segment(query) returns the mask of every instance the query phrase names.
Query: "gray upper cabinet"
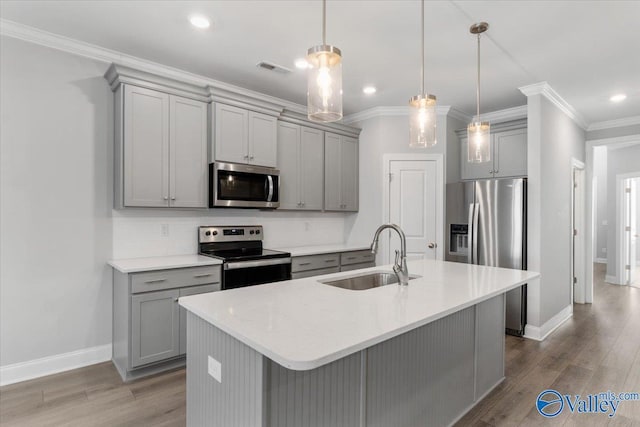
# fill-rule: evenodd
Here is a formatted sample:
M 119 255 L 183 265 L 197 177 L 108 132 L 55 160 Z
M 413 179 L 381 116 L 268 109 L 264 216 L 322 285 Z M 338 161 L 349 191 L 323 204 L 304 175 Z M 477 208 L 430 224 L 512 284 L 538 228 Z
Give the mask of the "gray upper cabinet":
M 285 122 L 278 122 L 278 136 L 277 165 L 280 171 L 280 209 L 303 210 L 323 210 L 323 177 L 324 171 L 323 144 L 323 131 Z
M 472 163 L 468 162 L 467 152 L 468 146 L 466 131 L 459 131 L 458 134 L 461 141 L 461 180 L 467 180 L 527 176 L 527 134 L 526 121 L 518 121 L 514 122 L 502 123 L 492 127 L 490 139 L 491 149 L 491 161 L 486 163 Z
M 117 207 L 180 207 L 199 208 L 207 206 L 206 196 L 207 176 L 207 103 L 130 85 L 122 85 L 116 93 L 116 124 L 117 128 L 116 151 L 115 197 Z
M 126 85 L 124 89 L 123 119 L 119 122 L 123 124 L 123 134 L 121 151 L 124 163 L 123 173 L 124 182 L 118 183 L 124 186 L 124 206 L 143 207 L 165 207 L 169 205 L 169 95 L 164 93 L 138 87 Z
M 276 117 L 247 110 L 242 108 L 216 103 L 214 110 L 214 131 L 213 152 L 215 161 L 249 164 L 271 167 L 275 167 L 277 160 L 276 154 L 277 146 L 277 121 Z
M 325 133 L 325 210 L 340 211 L 358 211 L 358 140 L 353 138 L 330 133 Z
M 175 96 L 170 96 L 170 173 L 170 206 L 177 207 L 207 207 L 207 176 L 208 172 L 207 151 L 207 107 L 205 103 Z

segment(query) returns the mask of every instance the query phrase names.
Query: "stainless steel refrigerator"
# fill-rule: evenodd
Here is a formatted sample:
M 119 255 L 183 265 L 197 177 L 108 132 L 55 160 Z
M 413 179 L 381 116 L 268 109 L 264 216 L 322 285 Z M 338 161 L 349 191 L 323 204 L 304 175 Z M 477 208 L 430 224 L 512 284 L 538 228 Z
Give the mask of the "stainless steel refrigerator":
M 526 270 L 527 266 L 526 246 L 527 230 L 527 178 L 515 179 L 490 179 L 447 184 L 446 213 L 447 231 L 445 259 L 451 261 Z M 512 335 L 523 336 L 526 320 L 526 285 L 507 293 L 506 302 L 506 332 Z

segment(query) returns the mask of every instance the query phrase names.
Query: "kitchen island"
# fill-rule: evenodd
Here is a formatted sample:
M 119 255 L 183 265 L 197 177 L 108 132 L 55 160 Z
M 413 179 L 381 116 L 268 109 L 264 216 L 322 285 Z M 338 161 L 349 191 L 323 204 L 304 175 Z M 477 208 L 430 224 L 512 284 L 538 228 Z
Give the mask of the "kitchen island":
M 408 286 L 390 285 L 359 291 L 339 288 L 319 282 L 360 275 L 368 271 L 391 271 L 391 265 L 180 298 L 180 304 L 188 310 L 187 365 L 187 424 L 193 426 L 393 426 L 450 425 L 504 379 L 504 350 L 505 292 L 538 279 L 539 273 L 429 260 L 416 260 L 408 263 L 410 273 L 421 277 L 411 280 Z

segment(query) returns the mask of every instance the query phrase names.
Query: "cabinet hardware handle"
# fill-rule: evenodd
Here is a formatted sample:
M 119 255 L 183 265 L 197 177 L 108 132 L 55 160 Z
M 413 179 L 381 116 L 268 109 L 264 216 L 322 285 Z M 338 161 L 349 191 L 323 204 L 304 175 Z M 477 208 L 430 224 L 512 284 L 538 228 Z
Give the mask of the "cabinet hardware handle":
M 306 266 L 311 264 L 311 262 L 307 262 L 305 263 L 301 263 L 298 265 L 302 266 Z
M 178 302 L 179 298 L 177 296 L 175 299 L 174 297 L 174 302 Z
M 244 155 L 244 159 L 248 159 L 250 157 L 248 155 Z
M 163 199 L 166 201 L 167 199 L 168 201 L 168 197 L 166 195 Z
M 329 259 L 324 261 L 326 262 L 325 263 L 337 262 L 336 261 L 335 259 Z
M 171 197 L 171 200 L 175 201 L 176 199 L 176 197 Z
M 208 273 L 206 274 L 200 274 L 192 276 L 195 278 L 198 278 L 207 277 L 212 275 L 212 273 Z
M 254 156 L 250 156 L 249 159 L 249 160 L 253 160 L 254 158 Z
M 157 279 L 153 280 L 145 281 L 145 283 L 149 284 L 153 283 L 157 283 L 166 281 L 166 279 Z
M 495 170 L 494 173 L 498 173 L 499 171 L 500 170 Z
M 357 257 L 347 257 L 347 260 L 353 260 L 357 259 Z

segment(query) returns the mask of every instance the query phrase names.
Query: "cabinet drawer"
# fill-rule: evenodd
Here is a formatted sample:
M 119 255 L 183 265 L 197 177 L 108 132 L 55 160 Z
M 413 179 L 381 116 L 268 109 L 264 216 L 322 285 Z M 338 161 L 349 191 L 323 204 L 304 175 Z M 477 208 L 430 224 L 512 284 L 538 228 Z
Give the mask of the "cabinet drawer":
M 156 271 L 132 274 L 131 277 L 131 293 L 137 293 L 183 287 L 220 282 L 220 266 L 204 266 L 202 267 L 194 267 L 179 269 L 160 270 Z
M 311 270 L 322 269 L 330 267 L 335 267 L 339 266 L 340 258 L 339 254 L 335 253 L 333 254 L 313 255 L 309 256 L 295 257 L 292 258 L 292 272 L 306 271 Z
M 342 272 L 355 270 L 367 268 L 375 267 L 375 263 L 373 262 L 364 262 L 366 263 L 351 264 L 347 265 L 343 265 L 340 270 Z
M 363 250 L 361 251 L 357 251 L 342 253 L 341 256 L 341 265 L 346 265 L 363 263 L 367 262 L 374 262 L 375 256 L 370 250 Z
M 292 279 L 298 279 L 310 277 L 336 273 L 340 272 L 339 267 L 332 267 L 330 268 L 304 271 L 300 272 L 292 273 L 291 276 Z

